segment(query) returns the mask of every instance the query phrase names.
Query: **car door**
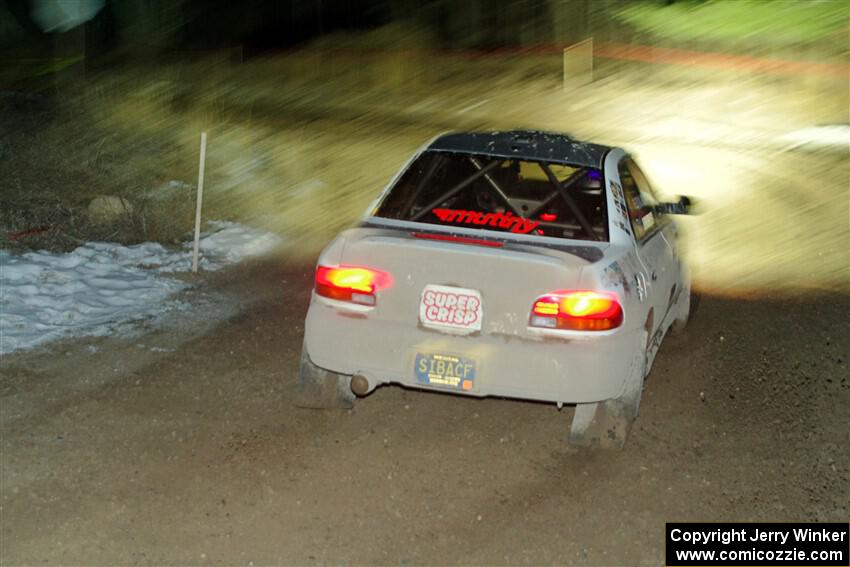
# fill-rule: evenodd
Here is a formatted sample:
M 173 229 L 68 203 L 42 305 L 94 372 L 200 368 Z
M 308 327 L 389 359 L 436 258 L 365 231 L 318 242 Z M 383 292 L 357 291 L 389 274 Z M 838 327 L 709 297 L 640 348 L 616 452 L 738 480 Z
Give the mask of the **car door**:
M 631 158 L 627 157 L 620 161 L 618 169 L 634 238 L 636 254 L 641 265 L 636 284 L 639 288 L 643 286 L 648 302 L 652 307 L 652 318 L 650 337 L 655 344 L 661 339 L 660 329 L 671 307 L 678 275 L 674 251 L 669 243 L 674 240 L 675 227 L 667 215 L 661 214 L 652 208 L 658 202 L 644 174 Z

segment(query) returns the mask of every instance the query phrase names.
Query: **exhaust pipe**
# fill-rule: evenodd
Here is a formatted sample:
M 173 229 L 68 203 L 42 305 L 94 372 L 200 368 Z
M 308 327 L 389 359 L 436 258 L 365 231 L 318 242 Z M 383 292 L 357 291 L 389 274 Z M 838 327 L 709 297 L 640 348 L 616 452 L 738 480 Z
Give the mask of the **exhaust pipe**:
M 362 397 L 368 394 L 372 389 L 368 379 L 364 375 L 360 374 L 356 374 L 352 376 L 351 383 L 351 389 L 354 394 L 359 397 Z

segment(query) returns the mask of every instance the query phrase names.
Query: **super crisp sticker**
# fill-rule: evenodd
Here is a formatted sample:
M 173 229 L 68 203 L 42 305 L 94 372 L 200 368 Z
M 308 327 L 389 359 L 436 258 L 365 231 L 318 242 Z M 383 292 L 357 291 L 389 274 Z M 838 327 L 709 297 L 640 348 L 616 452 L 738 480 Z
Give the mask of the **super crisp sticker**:
M 481 330 L 483 310 L 481 295 L 477 290 L 436 285 L 427 285 L 423 290 L 420 303 L 420 321 L 424 326 L 464 334 Z

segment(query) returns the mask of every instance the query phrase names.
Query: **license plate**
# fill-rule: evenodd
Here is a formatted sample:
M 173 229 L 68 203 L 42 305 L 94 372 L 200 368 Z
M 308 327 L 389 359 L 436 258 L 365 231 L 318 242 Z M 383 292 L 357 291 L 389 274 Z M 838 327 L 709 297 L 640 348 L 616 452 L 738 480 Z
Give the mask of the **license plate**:
M 438 285 L 428 284 L 423 290 L 420 300 L 419 318 L 421 323 L 426 327 L 456 334 L 469 334 L 476 331 L 480 331 L 482 325 L 483 309 L 482 301 L 480 292 L 476 290 Z
M 422 384 L 464 391 L 472 391 L 475 384 L 476 364 L 474 360 L 452 355 L 417 353 L 414 368 L 417 381 Z

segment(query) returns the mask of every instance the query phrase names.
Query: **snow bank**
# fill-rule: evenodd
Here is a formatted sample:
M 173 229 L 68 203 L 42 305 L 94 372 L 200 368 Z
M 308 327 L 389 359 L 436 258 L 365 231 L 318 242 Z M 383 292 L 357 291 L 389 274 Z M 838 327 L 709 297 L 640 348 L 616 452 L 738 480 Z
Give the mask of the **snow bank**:
M 806 148 L 815 150 L 818 149 L 832 149 L 845 152 L 850 148 L 850 124 L 831 124 L 810 127 L 797 130 L 791 132 L 782 137 L 782 140 L 788 144 L 787 149 L 791 149 Z
M 208 270 L 217 270 L 227 264 L 237 263 L 245 257 L 261 255 L 273 249 L 281 243 L 280 237 L 274 234 L 244 226 L 236 223 L 219 221 L 213 221 L 208 223 L 215 228 L 215 232 L 201 239 L 200 248 L 204 268 Z M 191 248 L 191 244 L 186 244 L 187 249 Z
M 184 244 L 183 251 L 173 251 L 155 243 L 127 246 L 92 241 L 66 254 L 35 252 L 14 256 L 0 250 L 0 354 L 33 347 L 59 338 L 73 336 L 101 336 L 113 333 L 124 324 L 156 316 L 169 311 L 189 307 L 170 296 L 189 285 L 166 274 L 191 270 L 191 243 Z M 200 239 L 201 267 L 206 270 L 216 270 L 250 256 L 263 254 L 282 242 L 276 235 L 231 222 L 212 222 L 213 231 Z

